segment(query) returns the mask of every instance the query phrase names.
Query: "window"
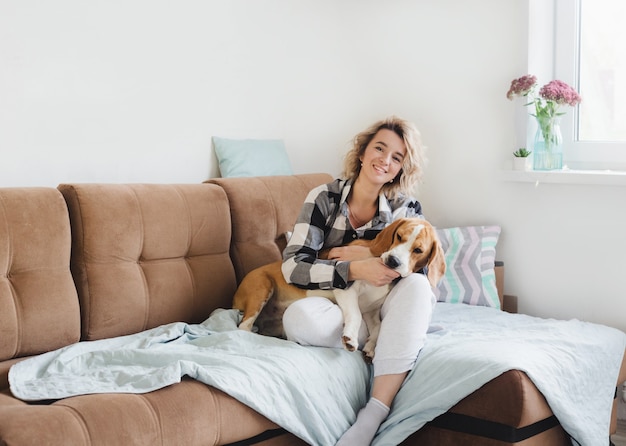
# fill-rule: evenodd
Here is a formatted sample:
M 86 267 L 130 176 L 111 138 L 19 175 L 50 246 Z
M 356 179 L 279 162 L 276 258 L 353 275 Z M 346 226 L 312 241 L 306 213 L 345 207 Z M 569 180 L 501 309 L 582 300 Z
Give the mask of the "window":
M 626 29 L 623 25 L 626 15 L 626 2 L 622 0 L 555 0 L 554 4 L 544 0 L 530 0 L 530 36 L 537 32 L 547 38 L 551 34 L 549 29 L 537 30 L 538 25 L 546 22 L 546 16 L 554 18 L 552 26 L 554 39 L 553 77 L 544 79 L 538 74 L 540 83 L 554 78 L 562 80 L 575 87 L 579 92 L 583 100 L 577 108 L 569 108 L 561 121 L 564 140 L 564 164 L 573 169 L 626 170 L 626 54 L 621 43 L 626 41 Z M 529 43 L 529 61 L 532 69 L 532 62 L 537 59 L 536 52 L 546 52 L 539 47 L 546 41 L 535 36 Z M 544 68 L 544 73 L 552 71 Z M 548 62 L 544 54 L 543 61 Z
M 581 0 L 579 32 L 579 80 L 580 92 L 588 98 L 580 106 L 578 120 L 578 141 L 626 142 L 626 53 L 621 45 L 615 44 L 626 42 L 626 28 L 622 27 L 626 13 L 626 4 L 621 0 Z

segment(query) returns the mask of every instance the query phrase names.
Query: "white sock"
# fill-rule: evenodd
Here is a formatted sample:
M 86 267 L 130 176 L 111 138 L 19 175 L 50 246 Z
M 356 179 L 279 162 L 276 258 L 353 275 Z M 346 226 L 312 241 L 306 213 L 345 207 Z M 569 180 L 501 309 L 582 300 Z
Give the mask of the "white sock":
M 361 409 L 358 414 L 355 422 L 342 436 L 336 444 L 336 446 L 365 446 L 370 445 L 379 427 L 388 415 L 390 408 L 380 401 L 375 398 L 370 398 L 366 406 Z

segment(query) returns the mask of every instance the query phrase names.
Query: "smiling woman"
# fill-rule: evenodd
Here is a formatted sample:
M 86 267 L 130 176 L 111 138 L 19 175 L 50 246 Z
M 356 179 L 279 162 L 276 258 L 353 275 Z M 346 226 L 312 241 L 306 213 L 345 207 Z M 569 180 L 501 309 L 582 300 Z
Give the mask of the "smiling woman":
M 374 217 L 377 207 L 377 199 L 372 200 L 372 190 L 376 198 L 381 188 L 399 178 L 403 160 L 407 151 L 404 142 L 398 134 L 391 130 L 384 128 L 379 130 L 367 145 L 364 152 L 359 158 L 361 162 L 359 173 L 355 180 L 353 189 L 347 200 L 350 222 L 355 229 L 361 227 Z
M 362 280 L 376 287 L 389 285 L 400 277 L 400 273 L 386 266 L 380 258 L 355 246 L 340 247 L 355 239 L 372 239 L 382 230 L 401 218 L 421 216 L 421 204 L 409 195 L 422 175 L 423 149 L 419 132 L 412 123 L 394 116 L 377 122 L 354 137 L 353 147 L 345 158 L 343 178 L 313 189 L 307 197 L 294 227 L 293 233 L 283 254 L 282 272 L 288 282 L 310 290 L 323 289 L 345 289 L 354 281 Z M 356 421 L 336 445 L 345 446 L 370 444 L 378 428 L 387 416 L 394 399 L 423 346 L 436 298 L 423 270 L 401 278 L 389 293 L 380 311 L 381 320 L 378 341 L 373 354 L 374 378 L 369 402 L 356 414 Z M 289 306 L 283 318 L 283 325 L 288 339 L 308 345 L 325 346 L 341 345 L 341 335 L 344 322 L 332 303 L 313 297 L 296 301 Z M 330 248 L 329 259 L 320 259 L 319 251 Z M 330 322 L 327 316 L 331 312 L 339 315 Z M 403 338 L 401 345 L 395 340 Z

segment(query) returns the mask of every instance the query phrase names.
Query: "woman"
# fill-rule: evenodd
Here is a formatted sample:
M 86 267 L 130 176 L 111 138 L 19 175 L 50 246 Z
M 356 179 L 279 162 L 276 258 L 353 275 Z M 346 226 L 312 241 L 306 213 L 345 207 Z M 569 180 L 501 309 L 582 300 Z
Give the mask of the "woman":
M 315 188 L 307 196 L 283 256 L 282 272 L 288 282 L 309 289 L 346 288 L 353 280 L 362 279 L 378 287 L 390 283 L 400 275 L 385 266 L 380 259 L 373 257 L 367 247 L 343 246 L 355 238 L 373 238 L 383 228 L 398 218 L 421 216 L 421 204 L 408 196 L 421 177 L 424 157 L 419 131 L 410 123 L 394 116 L 376 123 L 355 137 L 354 146 L 345 159 L 343 178 Z M 380 425 L 388 415 L 393 400 L 423 346 L 436 299 L 425 274 L 415 273 L 400 280 L 386 299 L 381 310 L 382 323 L 373 361 L 374 377 L 369 401 L 359 412 L 355 423 L 347 430 L 336 445 L 369 445 Z M 343 320 L 341 310 L 327 299 L 310 297 L 293 303 L 284 314 L 283 323 L 288 339 L 307 345 L 341 347 Z M 329 261 L 318 259 L 318 252 L 330 247 Z M 367 336 L 365 323 L 361 325 L 360 344 L 362 348 Z

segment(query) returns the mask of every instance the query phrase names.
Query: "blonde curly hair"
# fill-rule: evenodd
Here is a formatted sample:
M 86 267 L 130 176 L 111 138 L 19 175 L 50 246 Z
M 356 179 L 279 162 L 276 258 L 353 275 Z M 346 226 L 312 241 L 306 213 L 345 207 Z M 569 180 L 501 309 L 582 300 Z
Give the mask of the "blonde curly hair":
M 346 179 L 356 180 L 361 170 L 361 159 L 367 146 L 380 129 L 387 129 L 396 133 L 404 142 L 406 149 L 406 154 L 400 171 L 392 183 L 388 183 L 383 186 L 383 191 L 387 197 L 393 198 L 400 194 L 412 195 L 414 186 L 422 180 L 423 168 L 426 162 L 425 149 L 421 140 L 421 134 L 413 123 L 395 116 L 391 116 L 377 122 L 355 136 L 353 140 L 353 147 L 345 156 L 342 176 Z

